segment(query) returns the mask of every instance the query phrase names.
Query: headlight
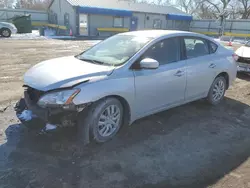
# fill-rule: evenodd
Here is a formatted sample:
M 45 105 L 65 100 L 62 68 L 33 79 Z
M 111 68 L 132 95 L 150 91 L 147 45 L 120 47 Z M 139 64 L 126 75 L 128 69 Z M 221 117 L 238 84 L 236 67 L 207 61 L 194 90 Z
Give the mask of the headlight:
M 65 105 L 72 103 L 73 98 L 80 92 L 80 89 L 73 89 L 71 90 L 64 90 L 57 92 L 49 93 L 43 96 L 39 99 L 38 104 L 39 106 L 44 107 L 58 105 Z

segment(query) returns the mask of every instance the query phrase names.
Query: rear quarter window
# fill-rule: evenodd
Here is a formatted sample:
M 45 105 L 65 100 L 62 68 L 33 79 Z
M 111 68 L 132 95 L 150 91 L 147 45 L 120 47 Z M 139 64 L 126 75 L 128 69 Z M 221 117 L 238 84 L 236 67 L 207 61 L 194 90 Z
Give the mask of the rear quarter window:
M 210 46 L 210 53 L 215 53 L 217 51 L 218 45 L 212 42 L 209 42 Z

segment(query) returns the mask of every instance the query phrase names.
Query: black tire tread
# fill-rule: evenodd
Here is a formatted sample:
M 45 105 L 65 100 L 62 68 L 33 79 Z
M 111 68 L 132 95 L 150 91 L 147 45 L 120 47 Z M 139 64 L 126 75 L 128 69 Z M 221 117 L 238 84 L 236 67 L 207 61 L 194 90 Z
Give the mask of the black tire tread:
M 208 103 L 212 105 L 217 105 L 223 100 L 226 89 L 226 79 L 222 76 L 217 76 L 214 80 L 210 88 L 207 98 Z M 215 102 L 213 101 L 212 96 L 213 88 L 215 84 L 219 79 L 222 79 L 225 85 L 225 88 L 223 96 L 219 101 Z
M 93 140 L 93 141 L 97 143 L 101 143 L 105 142 L 109 140 L 120 130 L 121 126 L 119 128 L 116 132 L 109 137 L 105 139 L 99 136 L 98 135 L 95 130 L 93 124 L 95 120 L 99 118 L 99 115 L 105 105 L 105 104 L 112 103 L 118 103 L 118 105 L 120 105 L 123 115 L 123 107 L 121 103 L 117 98 L 113 97 L 108 97 L 110 98 L 104 98 L 94 103 L 87 109 L 87 113 L 80 113 L 79 116 L 77 125 L 78 131 L 78 138 L 83 142 L 86 144 Z
M 0 30 L 0 34 L 2 37 L 6 37 L 7 38 L 11 36 L 11 30 L 7 28 L 3 28 Z M 3 36 L 2 32 L 5 30 L 8 30 L 9 31 L 9 35 L 7 36 Z

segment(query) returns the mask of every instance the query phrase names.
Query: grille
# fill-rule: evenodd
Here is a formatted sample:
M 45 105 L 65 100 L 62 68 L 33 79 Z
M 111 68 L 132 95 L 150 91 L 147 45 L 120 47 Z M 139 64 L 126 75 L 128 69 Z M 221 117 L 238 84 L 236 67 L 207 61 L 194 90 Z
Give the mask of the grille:
M 238 62 L 243 63 L 250 64 L 250 58 L 239 57 L 237 61 Z
M 43 91 L 37 90 L 33 88 L 29 87 L 27 87 L 26 90 L 28 94 L 31 101 L 35 103 L 37 103 L 39 99 L 44 93 Z

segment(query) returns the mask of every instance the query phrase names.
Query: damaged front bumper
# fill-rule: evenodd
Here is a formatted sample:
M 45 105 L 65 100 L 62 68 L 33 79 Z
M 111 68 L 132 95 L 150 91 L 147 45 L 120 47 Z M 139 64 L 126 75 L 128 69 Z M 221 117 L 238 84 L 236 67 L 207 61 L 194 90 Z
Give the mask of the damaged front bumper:
M 250 70 L 250 64 L 242 63 L 239 62 L 238 64 L 237 71 L 240 72 L 248 72 L 249 74 Z
M 43 122 L 43 126 L 45 126 L 47 130 L 48 129 L 54 129 L 57 127 L 67 127 L 74 126 L 76 123 L 78 114 L 88 105 L 81 105 L 75 106 L 77 105 L 71 104 L 66 106 L 62 106 L 43 108 L 37 105 L 37 103 L 31 100 L 29 95 L 27 91 L 25 91 L 24 94 L 24 99 L 20 99 L 22 100 L 22 105 L 20 105 L 20 100 L 17 106 L 15 108 L 18 119 L 24 124 L 29 126 L 33 126 L 30 122 L 36 120 L 34 119 L 38 119 Z M 39 128 L 41 127 L 40 125 Z

